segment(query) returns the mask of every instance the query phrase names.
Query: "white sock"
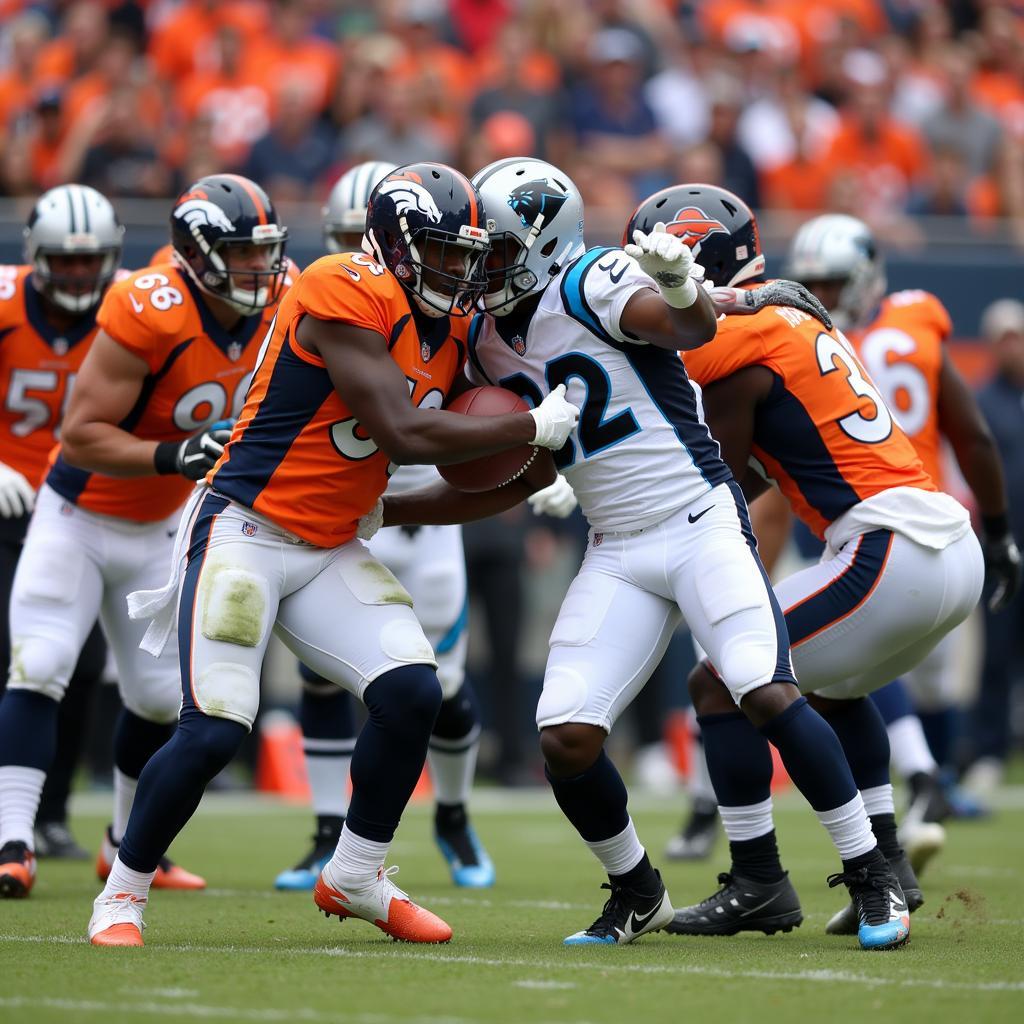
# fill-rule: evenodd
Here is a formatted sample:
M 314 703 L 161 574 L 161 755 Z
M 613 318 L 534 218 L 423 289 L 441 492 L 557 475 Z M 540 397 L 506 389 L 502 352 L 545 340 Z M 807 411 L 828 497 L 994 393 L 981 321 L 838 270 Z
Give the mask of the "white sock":
M 745 841 L 757 838 L 772 831 L 774 827 L 773 818 L 773 802 L 771 796 L 759 804 L 731 807 L 719 806 L 719 811 L 725 833 L 730 841 Z
M 609 875 L 621 875 L 637 866 L 646 852 L 640 843 L 631 817 L 626 828 L 616 836 L 596 842 L 586 842 L 587 846 L 599 860 Z
M 124 835 L 133 804 L 138 780 L 126 775 L 115 766 L 113 774 L 114 780 L 114 809 L 111 830 L 113 842 L 119 844 Z
M 304 738 L 303 745 L 307 774 L 310 786 L 314 813 L 318 816 L 330 816 L 343 817 L 347 814 L 349 799 L 349 774 L 355 738 L 346 738 L 341 740 Z
M 480 728 L 477 724 L 467 736 L 454 740 L 431 737 L 427 757 L 436 802 L 444 804 L 464 804 L 468 802 L 474 777 L 479 746 Z
M 819 820 L 829 833 L 842 859 L 847 860 L 857 857 L 869 852 L 878 845 L 871 830 L 864 802 L 859 791 L 852 800 L 838 807 L 824 812 L 815 811 Z
M 17 765 L 5 765 L 0 768 L 0 847 L 11 841 L 19 841 L 25 843 L 29 850 L 34 850 L 33 827 L 46 775 L 41 769 Z
M 123 864 L 118 855 L 114 861 L 103 891 L 103 896 L 114 896 L 122 893 L 136 896 L 142 900 L 147 900 L 155 872 L 140 872 L 129 868 Z
M 939 769 L 929 747 L 919 718 L 915 715 L 906 715 L 889 724 L 887 728 L 891 753 L 891 761 L 899 776 L 906 779 L 917 773 L 933 774 Z
M 711 781 L 707 763 L 704 744 L 695 737 L 691 742 L 690 757 L 690 777 L 688 783 L 688 791 L 693 799 L 717 804 L 717 798 Z
M 868 817 L 884 814 L 895 814 L 893 788 L 891 784 L 886 784 L 881 786 L 874 787 L 860 791 Z
M 343 827 L 340 839 L 331 860 L 324 870 L 329 884 L 336 888 L 352 887 L 362 888 L 375 882 L 389 850 L 390 844 L 371 841 L 352 833 L 347 822 Z

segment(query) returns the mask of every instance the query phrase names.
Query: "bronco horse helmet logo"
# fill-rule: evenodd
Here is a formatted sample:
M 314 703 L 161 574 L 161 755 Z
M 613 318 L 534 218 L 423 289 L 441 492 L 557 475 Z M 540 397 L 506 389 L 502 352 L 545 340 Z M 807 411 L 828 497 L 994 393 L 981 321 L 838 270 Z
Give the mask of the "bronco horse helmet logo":
M 220 206 L 210 200 L 203 190 L 195 190 L 182 197 L 174 210 L 174 216 L 187 224 L 193 235 L 198 228 L 209 225 L 228 233 L 234 232 L 235 225 Z
M 568 195 L 544 178 L 518 185 L 510 194 L 507 201 L 510 208 L 519 216 L 524 227 L 540 226 L 551 221 L 568 199 Z
M 698 252 L 700 243 L 713 233 L 719 232 L 728 234 L 728 228 L 720 221 L 705 214 L 703 210 L 695 206 L 687 206 L 678 210 L 666 227 L 668 232 L 679 237 L 684 244 Z
M 400 218 L 411 212 L 417 212 L 423 215 L 432 223 L 440 223 L 442 219 L 441 213 L 434 199 L 426 188 L 420 183 L 408 177 L 391 177 L 378 187 L 378 194 L 389 197 L 394 204 L 396 213 Z

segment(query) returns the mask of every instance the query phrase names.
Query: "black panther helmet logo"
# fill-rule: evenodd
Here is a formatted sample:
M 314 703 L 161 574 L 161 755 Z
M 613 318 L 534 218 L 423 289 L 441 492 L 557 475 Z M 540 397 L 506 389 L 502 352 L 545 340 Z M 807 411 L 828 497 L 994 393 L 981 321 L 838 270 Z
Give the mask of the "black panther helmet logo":
M 515 188 L 508 197 L 508 204 L 513 211 L 518 214 L 524 227 L 538 226 L 538 228 L 551 221 L 568 199 L 568 195 L 546 180 L 542 179 L 525 183 Z M 539 217 L 542 223 L 537 224 Z

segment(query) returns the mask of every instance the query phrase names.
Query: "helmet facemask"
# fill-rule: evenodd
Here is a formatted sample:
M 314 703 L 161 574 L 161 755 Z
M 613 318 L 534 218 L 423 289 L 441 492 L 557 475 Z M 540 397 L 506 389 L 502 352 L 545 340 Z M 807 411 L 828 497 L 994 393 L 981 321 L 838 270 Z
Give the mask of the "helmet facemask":
M 75 236 L 69 236 L 65 247 L 58 249 L 39 246 L 32 257 L 33 278 L 44 298 L 66 312 L 77 315 L 85 312 L 98 305 L 120 266 L 121 246 L 99 247 L 95 240 L 75 241 Z M 94 273 L 88 276 L 82 273 L 67 272 L 53 267 L 50 260 L 78 256 L 96 257 L 97 267 Z M 89 284 L 89 288 L 83 289 L 83 284 Z
M 253 315 L 276 303 L 280 297 L 287 268 L 284 257 L 284 247 L 288 232 L 274 223 L 254 227 L 252 239 L 222 239 L 210 246 L 199 232 L 193 232 L 194 241 L 206 257 L 205 266 L 198 272 L 185 253 L 185 261 L 192 277 L 204 292 L 226 303 L 243 316 Z M 230 250 L 243 248 L 250 249 L 257 247 L 265 252 L 262 268 L 233 266 Z

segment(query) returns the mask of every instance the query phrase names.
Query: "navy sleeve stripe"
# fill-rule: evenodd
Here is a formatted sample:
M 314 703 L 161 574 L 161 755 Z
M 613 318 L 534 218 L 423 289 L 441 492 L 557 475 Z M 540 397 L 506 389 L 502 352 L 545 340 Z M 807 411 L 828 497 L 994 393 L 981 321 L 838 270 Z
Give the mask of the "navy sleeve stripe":
M 601 257 L 614 250 L 609 247 L 600 247 L 588 251 L 578 258 L 564 274 L 560 286 L 560 292 L 564 307 L 569 315 L 602 341 L 620 349 L 621 343 L 606 331 L 586 298 L 584 287 L 586 276 Z

